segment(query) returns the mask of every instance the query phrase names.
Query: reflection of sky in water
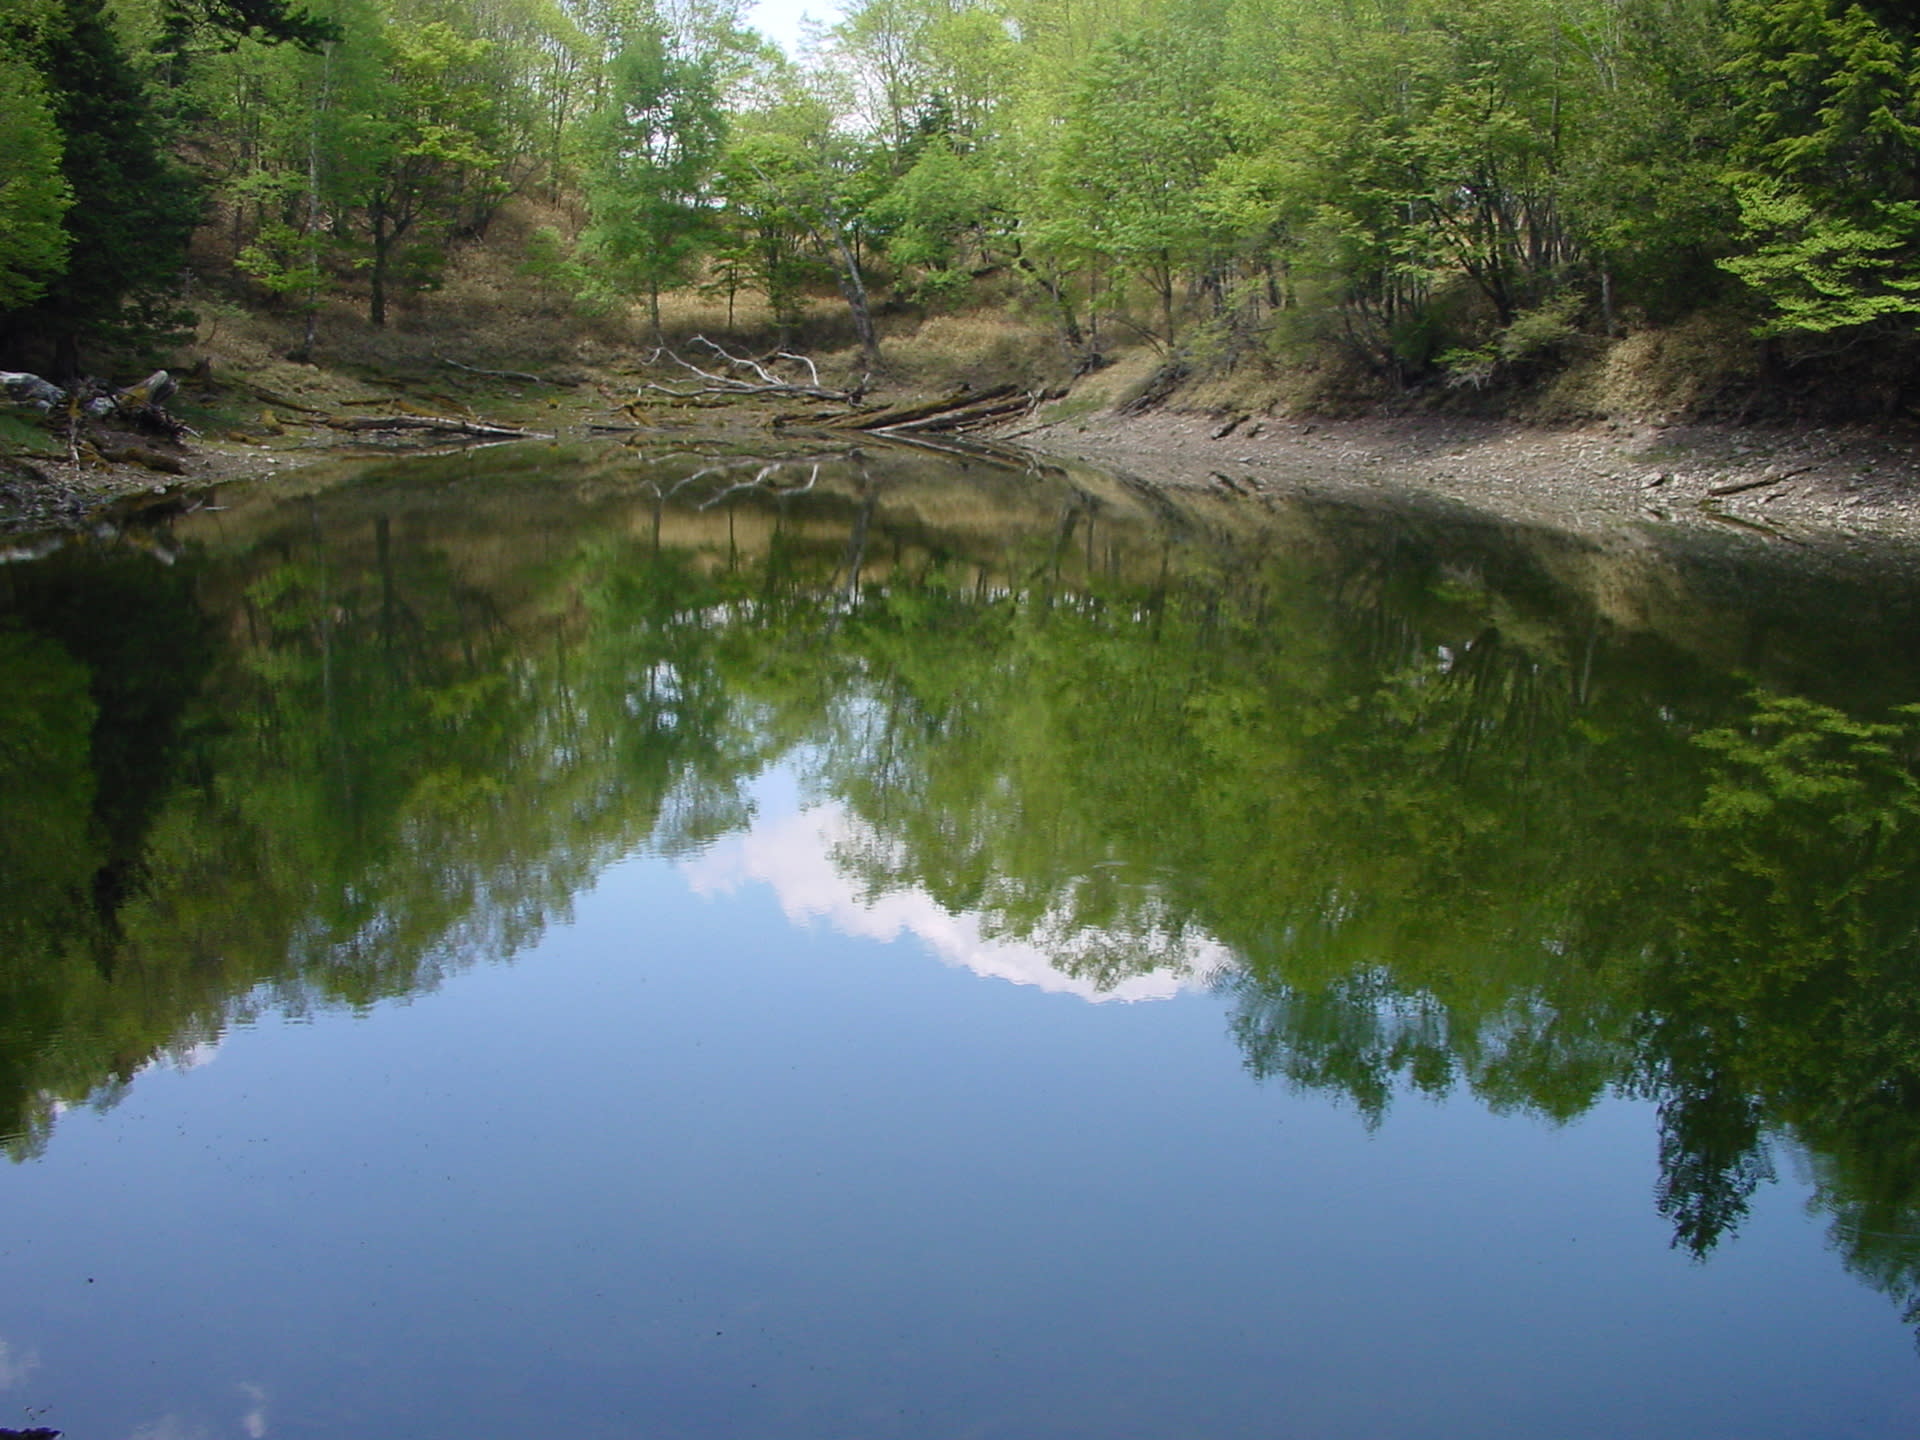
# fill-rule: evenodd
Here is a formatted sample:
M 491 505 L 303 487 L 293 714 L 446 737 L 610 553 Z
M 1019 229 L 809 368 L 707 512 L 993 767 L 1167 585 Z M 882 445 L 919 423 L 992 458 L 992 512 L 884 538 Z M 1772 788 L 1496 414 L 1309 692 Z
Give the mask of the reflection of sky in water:
M 921 889 L 899 889 L 869 898 L 834 861 L 835 848 L 866 836 L 863 828 L 834 801 L 796 809 L 764 807 L 749 830 L 726 837 L 682 869 L 694 891 L 703 896 L 730 895 L 749 882 L 771 886 L 787 918 L 797 926 L 821 919 L 846 936 L 892 942 L 911 934 L 943 961 L 988 977 L 1099 1002 L 1169 999 L 1184 989 L 1203 988 L 1228 960 L 1226 949 L 1211 941 L 1188 945 L 1185 967 L 1161 966 L 1108 988 L 1058 969 L 1046 950 L 1033 944 L 986 934 L 979 914 L 951 912 Z M 1093 938 L 1082 933 L 1069 942 L 1077 949 Z
M 7 1390 L 25 1381 L 41 1365 L 38 1351 L 29 1349 L 17 1354 L 6 1340 L 0 1339 L 0 1390 Z

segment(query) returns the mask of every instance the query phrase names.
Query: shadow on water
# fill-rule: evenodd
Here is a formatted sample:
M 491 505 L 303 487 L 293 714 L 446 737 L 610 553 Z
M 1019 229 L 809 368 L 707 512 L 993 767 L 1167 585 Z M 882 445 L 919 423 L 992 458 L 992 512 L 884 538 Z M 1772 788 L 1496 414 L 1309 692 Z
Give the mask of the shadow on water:
M 778 457 L 495 451 L 371 469 L 351 485 L 179 520 L 164 555 L 104 544 L 0 568 L 0 795 L 0 1128 L 16 1158 L 44 1147 L 62 1105 L 110 1102 L 144 1067 L 263 1007 L 365 1006 L 525 948 L 613 860 L 636 851 L 687 855 L 751 822 L 753 780 L 786 762 L 855 821 L 834 860 L 871 895 L 912 887 L 1104 988 L 1165 966 L 1212 972 L 1251 1074 L 1338 1096 L 1374 1124 L 1403 1092 L 1469 1092 L 1489 1107 L 1571 1119 L 1610 1093 L 1649 1097 L 1660 1115 L 1658 1204 L 1678 1245 L 1703 1256 L 1736 1230 L 1783 1146 L 1805 1155 L 1840 1254 L 1920 1324 L 1920 725 L 1919 584 L 1898 569 L 1849 571 L 1736 540 L 1689 550 L 1639 534 L 1602 542 L 1513 529 L 1459 511 L 1300 500 L 1258 512 L 1142 495 L 1111 479 L 871 448 Z

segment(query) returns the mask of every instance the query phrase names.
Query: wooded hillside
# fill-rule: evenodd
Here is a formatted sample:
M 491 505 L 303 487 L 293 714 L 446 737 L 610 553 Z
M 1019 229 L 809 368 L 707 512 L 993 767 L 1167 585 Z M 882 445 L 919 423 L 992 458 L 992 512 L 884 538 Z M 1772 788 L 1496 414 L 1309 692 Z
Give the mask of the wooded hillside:
M 326 305 L 350 296 L 374 328 L 435 287 L 457 247 L 480 242 L 516 198 L 551 219 L 515 240 L 518 279 L 585 316 L 636 307 L 659 328 L 661 295 L 686 288 L 759 302 L 782 334 L 832 296 L 870 356 L 886 309 L 989 309 L 1018 316 L 1090 367 L 1114 341 L 1150 341 L 1174 371 L 1317 358 L 1362 372 L 1383 389 L 1503 386 L 1557 365 L 1580 346 L 1709 311 L 1763 341 L 1767 367 L 1866 365 L 1861 409 L 1896 412 L 1920 301 L 1920 29 L 1903 6 L 1816 0 L 858 0 L 795 61 L 743 26 L 739 0 L 261 0 L 9 0 L 0 24 L 0 362 L 68 375 L 183 324 L 194 286 L 225 285 L 286 315 L 292 345 Z

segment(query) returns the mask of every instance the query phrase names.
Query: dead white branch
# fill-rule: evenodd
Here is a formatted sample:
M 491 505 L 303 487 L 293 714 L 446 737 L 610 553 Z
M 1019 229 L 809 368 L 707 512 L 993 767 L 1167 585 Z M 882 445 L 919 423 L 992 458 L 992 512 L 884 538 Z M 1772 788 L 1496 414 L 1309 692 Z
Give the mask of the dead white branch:
M 667 347 L 658 347 L 647 359 L 653 365 L 664 359 L 694 375 L 703 384 L 693 389 L 679 389 L 656 381 L 642 385 L 642 392 L 654 391 L 676 399 L 689 400 L 715 395 L 798 397 L 849 405 L 857 404 L 866 382 L 856 391 L 838 390 L 820 385 L 817 368 L 809 358 L 782 351 L 769 358 L 806 365 L 813 383 L 807 384 L 785 381 L 758 360 L 733 353 L 702 335 L 696 335 L 690 343 L 718 355 L 730 374 L 702 368 Z M 752 375 L 753 379 L 742 378 L 742 372 Z
M 468 373 L 484 377 L 505 379 L 538 384 L 555 384 L 560 383 L 532 373 L 510 370 L 487 369 L 464 364 L 446 357 L 435 355 L 438 362 L 446 366 Z

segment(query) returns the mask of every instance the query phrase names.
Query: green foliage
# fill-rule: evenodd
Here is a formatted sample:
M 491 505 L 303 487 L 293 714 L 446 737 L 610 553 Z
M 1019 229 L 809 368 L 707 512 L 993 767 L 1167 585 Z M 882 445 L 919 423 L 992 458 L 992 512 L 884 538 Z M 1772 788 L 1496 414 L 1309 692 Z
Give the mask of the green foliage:
M 373 67 L 343 76 L 336 105 L 327 115 L 329 166 L 321 186 L 343 209 L 370 283 L 369 318 L 374 325 L 386 324 L 390 291 L 423 289 L 444 257 L 444 243 L 458 225 L 477 216 L 501 194 L 498 97 L 485 64 L 490 42 L 462 36 L 448 23 L 436 20 L 416 27 L 386 23 L 359 36 Z
M 110 25 L 100 0 L 17 0 L 0 27 L 0 319 L 17 345 L 54 333 L 70 359 L 81 335 L 106 340 L 177 275 L 196 196 L 167 153 L 188 154 L 221 208 L 219 234 L 240 273 L 313 315 L 327 291 L 364 283 L 375 324 L 396 296 L 432 285 L 458 240 L 482 234 L 505 197 L 524 193 L 583 218 L 528 264 L 601 309 L 682 287 L 763 292 L 783 329 L 833 282 L 871 353 L 880 292 L 958 309 L 1022 277 L 1075 351 L 1097 350 L 1102 326 L 1121 326 L 1220 364 L 1266 349 L 1337 348 L 1392 385 L 1478 379 L 1551 355 L 1565 326 L 1608 333 L 1744 295 L 1760 302 L 1764 334 L 1891 334 L 1911 328 L 1920 283 L 1920 65 L 1914 32 L 1886 7 L 1817 0 L 1216 0 L 1178 10 L 1144 0 L 860 0 L 795 63 L 746 33 L 724 0 L 668 6 L 645 0 L 315 0 L 119 0 Z
M 45 275 L 38 298 L 13 329 L 32 329 L 52 341 L 52 366 L 64 375 L 77 371 L 82 341 L 119 343 L 155 332 L 156 303 L 175 282 L 197 208 L 192 184 L 166 155 L 161 125 L 151 97 L 110 25 L 103 0 L 59 0 L 0 18 L 0 53 L 19 57 L 37 73 L 45 106 L 59 135 L 61 174 L 71 203 L 60 218 L 66 241 L 65 269 Z M 29 122 L 24 134 L 41 136 L 40 178 L 27 186 L 41 192 L 31 244 L 45 258 L 44 226 L 58 193 L 46 189 L 44 134 Z
M 1889 25 L 1862 7 L 1817 0 L 1747 0 L 1735 7 L 1736 49 L 1728 68 L 1739 102 L 1738 191 L 1746 253 L 1729 257 L 1722 264 L 1762 297 L 1774 313 L 1764 328 L 1770 334 L 1823 333 L 1916 314 L 1920 247 L 1920 47 L 1911 28 Z
M 0 56 L 0 312 L 21 307 L 39 297 L 51 278 L 63 270 L 70 243 L 61 221 L 72 202 L 72 191 L 61 172 L 62 144 L 37 75 L 25 65 Z
M 581 246 L 598 267 L 601 283 L 616 292 L 641 292 L 648 297 L 655 333 L 659 333 L 659 292 L 692 279 L 696 264 L 712 243 L 714 213 L 707 201 L 725 135 L 717 73 L 713 62 L 674 55 L 662 28 L 648 27 L 628 37 L 611 65 L 606 98 L 586 126 L 586 196 L 592 217 Z
M 1585 298 L 1576 293 L 1564 293 L 1539 306 L 1523 312 L 1485 344 L 1475 348 L 1457 348 L 1438 356 L 1438 364 L 1449 373 L 1449 384 L 1485 385 L 1503 370 L 1515 370 L 1558 355 L 1580 334 L 1578 322 Z
M 530 238 L 518 271 L 544 289 L 560 297 L 582 314 L 605 314 L 608 306 L 595 285 L 593 273 L 555 228 L 543 225 Z
M 1061 240 L 1071 248 L 1109 258 L 1141 275 L 1159 303 L 1162 337 L 1171 345 L 1176 335 L 1175 290 L 1183 270 L 1200 263 L 1215 236 L 1200 198 L 1209 171 L 1227 148 L 1214 104 L 1215 69 L 1206 35 L 1188 26 L 1171 26 L 1110 39 L 1094 56 L 1064 118 L 1054 174 Z
M 1864 326 L 1878 321 L 1920 314 L 1920 277 L 1912 263 L 1920 253 L 1920 202 L 1875 200 L 1867 217 L 1858 219 L 1819 210 L 1803 193 L 1763 180 L 1747 182 L 1738 191 L 1742 228 L 1751 251 L 1722 260 L 1721 265 L 1765 299 L 1773 313 L 1759 330 L 1768 335 L 1818 334 Z

